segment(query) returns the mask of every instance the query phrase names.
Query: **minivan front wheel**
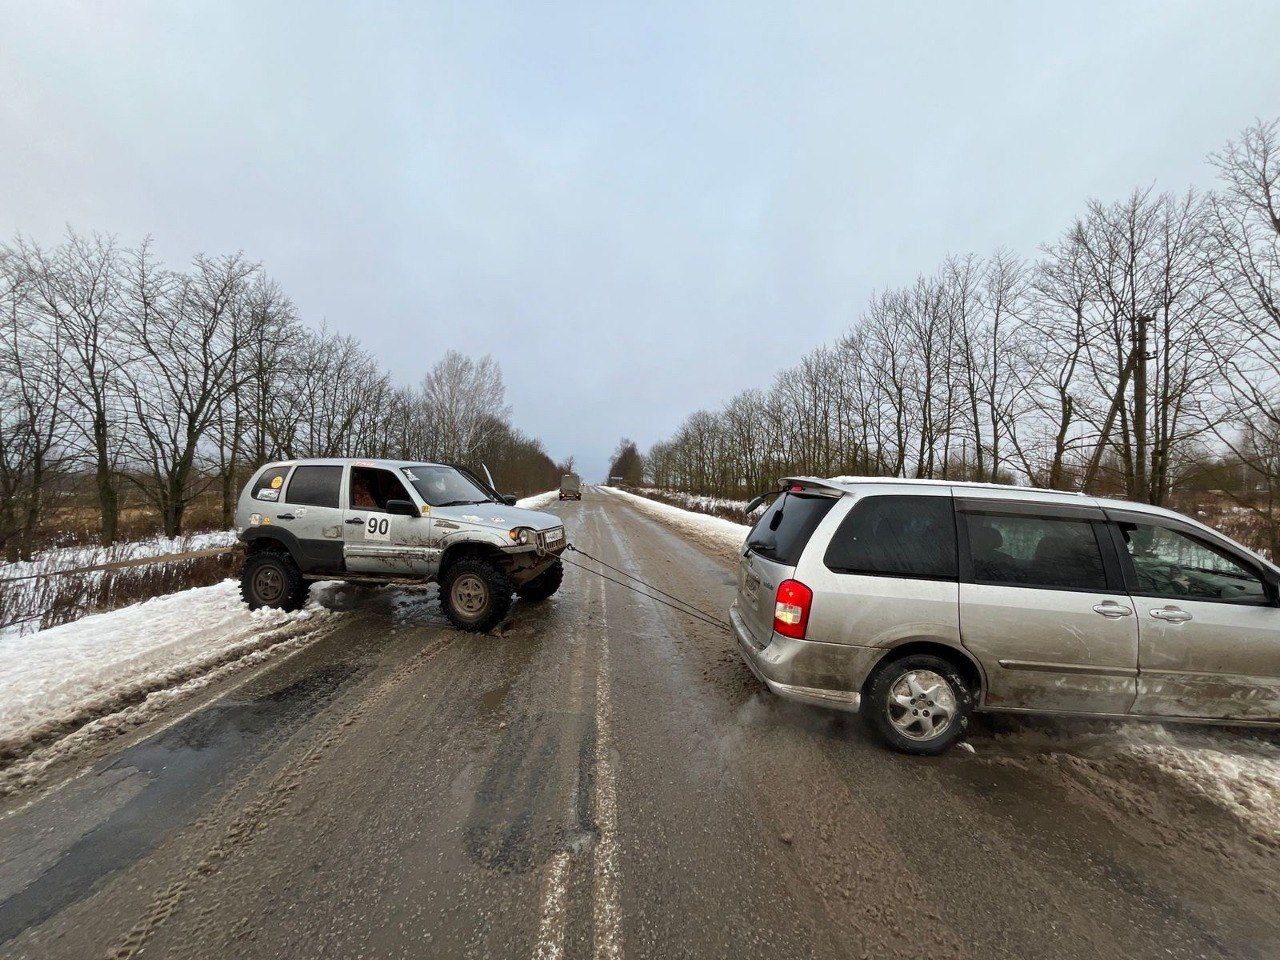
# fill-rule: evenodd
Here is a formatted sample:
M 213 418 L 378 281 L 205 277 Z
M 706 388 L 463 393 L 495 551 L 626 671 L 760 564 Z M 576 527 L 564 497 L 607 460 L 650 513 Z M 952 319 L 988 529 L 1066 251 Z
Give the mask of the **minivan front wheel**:
M 919 755 L 937 755 L 947 750 L 965 734 L 972 705 L 972 695 L 953 665 L 940 657 L 927 654 L 913 654 L 887 662 L 878 668 L 867 686 L 860 708 L 861 713 L 870 728 L 892 748 L 900 752 Z

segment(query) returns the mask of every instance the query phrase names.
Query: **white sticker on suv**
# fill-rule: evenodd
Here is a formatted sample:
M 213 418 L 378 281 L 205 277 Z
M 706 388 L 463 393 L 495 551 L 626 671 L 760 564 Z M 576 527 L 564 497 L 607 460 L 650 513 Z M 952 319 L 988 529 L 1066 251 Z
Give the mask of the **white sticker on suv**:
M 389 542 L 389 516 L 373 514 L 369 514 L 366 519 L 365 528 L 365 540 Z

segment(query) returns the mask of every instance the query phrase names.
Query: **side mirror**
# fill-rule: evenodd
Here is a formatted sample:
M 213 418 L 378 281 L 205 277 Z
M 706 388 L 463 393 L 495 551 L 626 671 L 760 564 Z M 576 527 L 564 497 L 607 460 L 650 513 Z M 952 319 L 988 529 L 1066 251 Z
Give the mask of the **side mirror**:
M 1271 603 L 1280 606 L 1280 575 L 1268 570 L 1264 572 L 1264 585 Z
M 510 506 L 516 506 L 517 502 L 517 498 L 513 495 L 509 494 L 501 495 L 501 499 L 504 504 Z
M 401 499 L 392 499 L 387 501 L 386 505 L 386 509 L 389 514 L 415 517 L 419 516 L 419 511 L 415 504 L 410 501 Z

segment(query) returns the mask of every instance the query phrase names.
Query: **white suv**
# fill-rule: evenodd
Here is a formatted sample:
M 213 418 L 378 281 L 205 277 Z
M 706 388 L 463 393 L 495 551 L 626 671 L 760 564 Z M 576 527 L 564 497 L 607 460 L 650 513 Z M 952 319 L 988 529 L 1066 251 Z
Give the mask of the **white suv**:
M 869 725 L 893 747 L 908 753 L 939 754 L 961 737 L 973 709 L 1044 714 L 1240 723 L 1280 724 L 1280 568 L 1199 522 L 1161 508 L 1058 492 L 984 484 L 851 478 L 799 478 L 784 480 L 783 491 L 747 535 L 731 619 L 742 656 L 773 692 L 802 702 L 860 711 Z

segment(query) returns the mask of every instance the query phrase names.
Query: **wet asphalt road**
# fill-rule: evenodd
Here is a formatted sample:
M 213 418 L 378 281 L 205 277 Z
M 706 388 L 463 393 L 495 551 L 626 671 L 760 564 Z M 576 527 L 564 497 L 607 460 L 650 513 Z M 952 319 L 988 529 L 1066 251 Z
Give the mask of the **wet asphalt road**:
M 466 636 L 447 627 L 431 590 L 370 590 L 317 641 L 0 821 L 0 954 L 15 957 L 1116 957 L 1274 957 L 1280 954 L 1275 891 L 1276 853 L 1238 836 L 1238 827 L 1193 798 L 1133 803 L 1080 788 L 1071 764 L 1031 762 L 977 725 L 976 750 L 924 761 L 888 754 L 868 738 L 854 717 L 783 703 L 761 689 L 738 659 L 729 637 L 624 589 L 571 569 L 561 593 L 543 606 L 520 606 L 495 636 Z M 733 591 L 733 567 L 607 493 L 589 489 L 586 501 L 556 506 L 575 544 L 706 608 L 724 611 Z

